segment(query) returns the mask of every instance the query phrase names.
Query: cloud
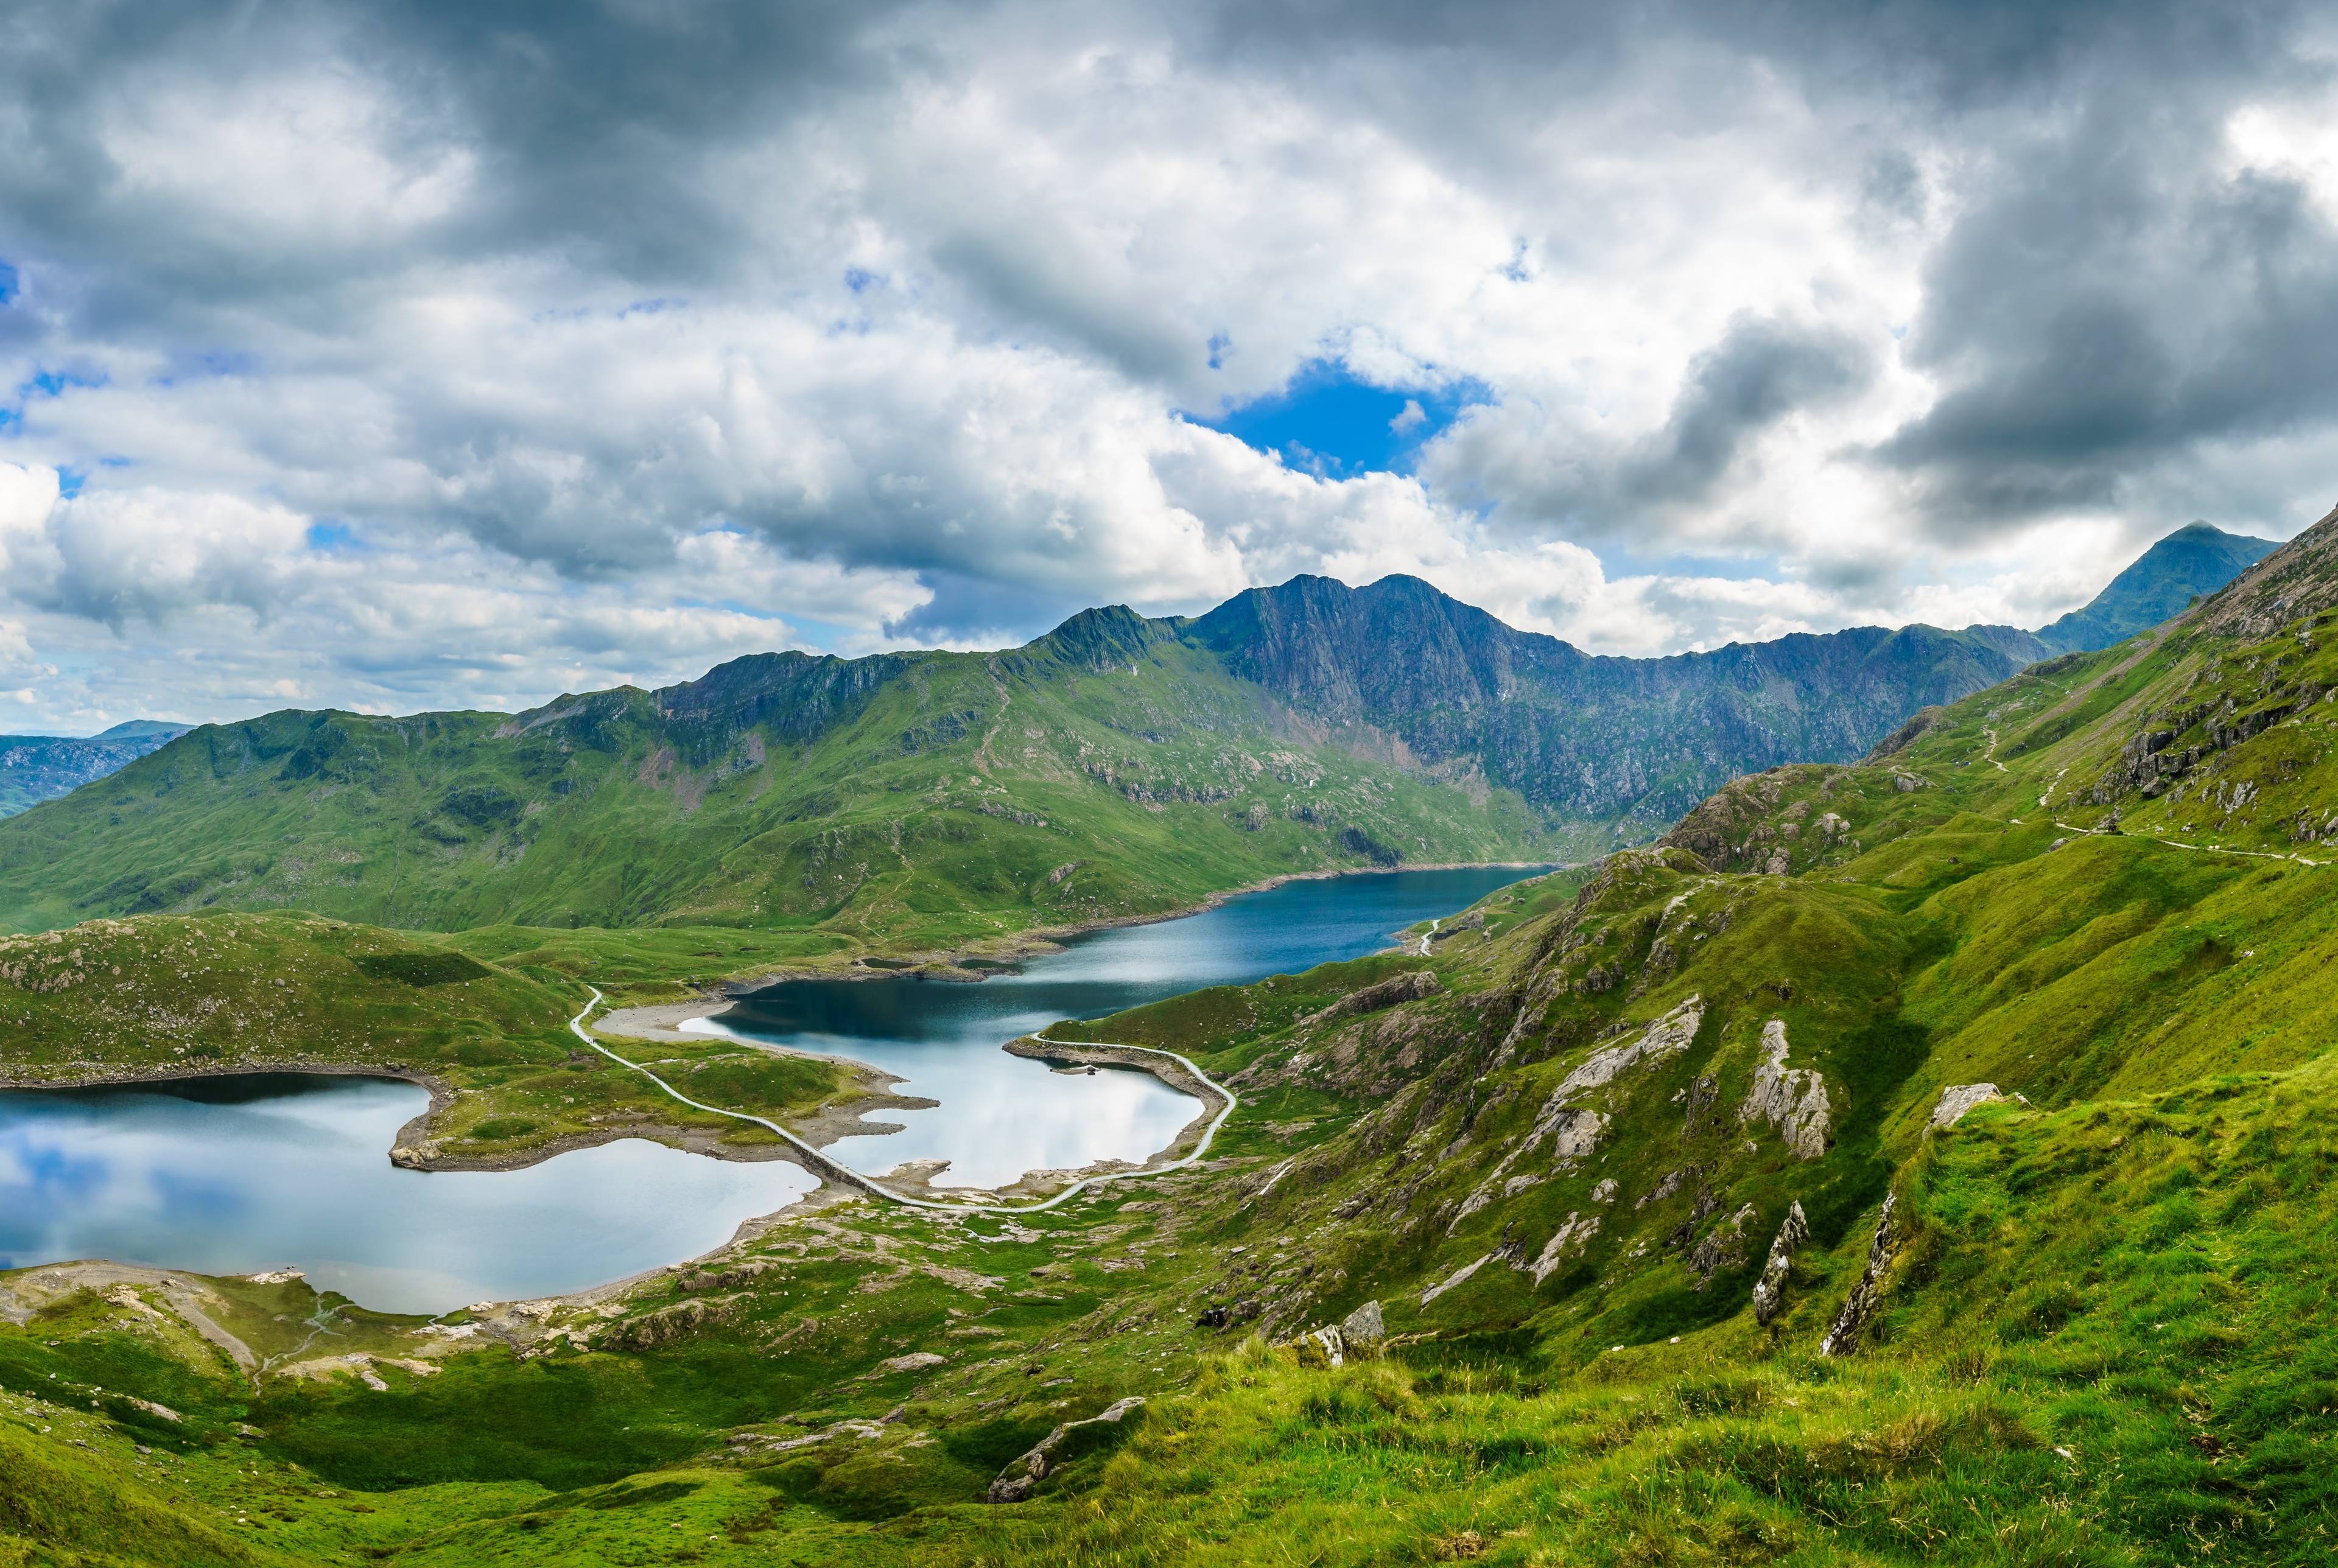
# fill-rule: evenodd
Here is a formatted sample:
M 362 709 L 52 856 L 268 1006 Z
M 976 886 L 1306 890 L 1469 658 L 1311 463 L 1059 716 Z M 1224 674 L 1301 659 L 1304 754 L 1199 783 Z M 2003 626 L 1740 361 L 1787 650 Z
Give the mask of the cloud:
M 1417 572 L 1518 622 L 1628 652 L 1914 615 L 2040 622 L 2081 598 L 2152 535 L 2195 515 L 2278 534 L 2319 514 L 2338 462 L 2338 404 L 2321 368 L 2338 333 L 2333 33 L 2315 11 L 2279 4 L 1715 5 L 1281 4 L 614 4 L 539 14 L 429 1 L 123 8 L 34 0 L 0 57 L 0 619 L 20 627 L 51 711 L 220 713 L 269 701 L 522 702 L 583 682 L 687 675 L 691 663 L 788 640 L 841 650 L 1025 637 L 1091 602 L 1182 612 L 1292 571 Z M 1321 366 L 1392 395 L 1407 473 L 1308 474 L 1177 415 L 1253 404 Z

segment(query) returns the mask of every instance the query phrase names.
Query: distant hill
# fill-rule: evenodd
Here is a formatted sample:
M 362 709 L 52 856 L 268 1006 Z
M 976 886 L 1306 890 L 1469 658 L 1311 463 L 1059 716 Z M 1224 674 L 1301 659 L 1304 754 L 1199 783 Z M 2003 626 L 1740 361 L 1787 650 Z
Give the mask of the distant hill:
M 13 815 L 113 773 L 187 732 L 191 726 L 151 720 L 131 720 L 90 738 L 0 736 L 0 817 Z
M 2091 603 L 2041 629 L 2036 635 L 2052 652 L 2088 652 L 2107 647 L 2182 612 L 2196 596 L 2215 593 L 2278 546 L 2274 541 L 2228 533 L 2196 521 L 2165 536 L 2119 574 Z

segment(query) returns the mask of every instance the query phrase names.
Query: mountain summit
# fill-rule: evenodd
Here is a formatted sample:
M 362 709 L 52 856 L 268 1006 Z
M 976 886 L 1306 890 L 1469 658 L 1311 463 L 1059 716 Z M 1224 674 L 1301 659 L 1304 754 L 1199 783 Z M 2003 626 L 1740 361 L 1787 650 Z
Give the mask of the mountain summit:
M 2092 602 L 2039 630 L 2037 637 L 2055 653 L 2101 649 L 2162 622 L 2185 610 L 2195 597 L 2215 593 L 2279 546 L 2274 541 L 2228 533 L 2197 520 L 2163 537 L 2117 575 Z

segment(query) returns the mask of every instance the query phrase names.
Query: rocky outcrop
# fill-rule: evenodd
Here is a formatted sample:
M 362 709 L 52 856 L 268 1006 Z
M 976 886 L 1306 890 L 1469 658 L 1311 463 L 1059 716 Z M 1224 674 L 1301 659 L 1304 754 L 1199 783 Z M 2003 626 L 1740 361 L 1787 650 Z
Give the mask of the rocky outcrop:
M 1746 1226 L 1758 1217 L 1758 1211 L 1750 1202 L 1716 1225 L 1695 1244 L 1686 1259 L 1688 1269 L 1697 1278 L 1693 1289 L 1702 1290 L 1709 1285 L 1715 1274 L 1743 1267 L 1746 1259 Z
M 1408 972 L 1347 995 L 1302 1021 L 1304 1026 L 1316 1026 L 1345 1017 L 1366 1014 L 1432 995 L 1441 988 L 1434 973 L 1424 970 Z
M 608 1348 L 625 1350 L 649 1349 L 670 1344 L 710 1328 L 736 1321 L 745 1308 L 746 1298 L 741 1294 L 724 1297 L 693 1298 L 616 1323 L 601 1335 L 601 1343 Z
M 1795 1252 L 1809 1238 L 1809 1226 L 1798 1200 L 1792 1204 L 1787 1216 L 1771 1247 L 1761 1275 L 1751 1293 L 1757 1325 L 1766 1326 L 1783 1309 L 1785 1288 Z
M 701 1269 L 683 1273 L 677 1281 L 678 1288 L 686 1294 L 700 1294 L 737 1289 L 764 1274 L 785 1266 L 778 1259 L 758 1259 L 721 1269 Z
M 1490 1251 L 1462 1266 L 1440 1282 L 1427 1289 L 1421 1295 L 1420 1304 L 1424 1308 L 1443 1295 L 1463 1284 L 1472 1278 L 1489 1261 L 1493 1260 L 1497 1254 Z
M 1886 1277 L 1896 1240 L 1893 1220 L 1897 1193 L 1888 1193 L 1882 1204 L 1866 1266 L 1860 1280 L 1853 1287 L 1820 1346 L 1821 1356 L 1838 1357 L 1851 1354 L 1881 1307 Z
M 1361 1352 L 1368 1348 L 1375 1354 L 1386 1339 L 1385 1323 L 1380 1303 L 1375 1299 L 1364 1303 L 1350 1314 L 1340 1326 L 1344 1341 L 1351 1349 Z
M 1147 1403 L 1143 1396 L 1128 1396 L 1116 1401 L 1096 1416 L 1082 1420 L 1059 1424 L 1035 1446 L 1008 1465 L 989 1485 L 985 1501 L 993 1504 L 1018 1503 L 1027 1499 L 1041 1481 L 1059 1465 L 1058 1454 L 1073 1440 L 1104 1426 L 1118 1425 Z
M 1756 1070 L 1754 1085 L 1738 1115 L 1742 1124 L 1763 1121 L 1782 1131 L 1790 1150 L 1802 1160 L 1814 1160 L 1823 1155 L 1829 1143 L 1831 1109 L 1822 1076 L 1815 1070 L 1785 1068 L 1789 1047 L 1783 1019 L 1773 1019 L 1764 1026 L 1762 1042 L 1763 1056 Z
M 1687 1050 L 1703 1021 L 1704 1007 L 1701 995 L 1691 996 L 1655 1021 L 1631 1043 L 1596 1050 L 1550 1093 L 1532 1127 L 1462 1204 L 1452 1223 L 1453 1228 L 1487 1205 L 1501 1191 L 1514 1166 L 1548 1142 L 1553 1145 L 1555 1161 L 1563 1166 L 1574 1164 L 1596 1150 L 1607 1122 L 1604 1115 L 1572 1104 L 1579 1095 L 1608 1084 L 1626 1072 L 1666 1060 Z
M 1528 1270 L 1537 1286 L 1563 1264 L 1569 1254 L 1581 1251 L 1602 1227 L 1599 1216 L 1581 1217 L 1571 1211 L 1545 1245 Z
M 1970 1084 L 1953 1085 L 1943 1090 L 1929 1123 L 1930 1130 L 1944 1130 L 1954 1126 L 1970 1111 L 1981 1104 L 2007 1098 L 1993 1083 L 1978 1083 Z
M 879 1362 L 869 1376 L 876 1377 L 921 1370 L 944 1364 L 947 1358 L 938 1353 L 919 1351 L 897 1356 Z

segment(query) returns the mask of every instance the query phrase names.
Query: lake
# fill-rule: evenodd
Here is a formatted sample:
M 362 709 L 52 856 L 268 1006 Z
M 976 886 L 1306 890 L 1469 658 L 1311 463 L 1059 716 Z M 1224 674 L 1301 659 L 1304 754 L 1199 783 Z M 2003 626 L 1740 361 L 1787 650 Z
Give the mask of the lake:
M 1172 921 L 1088 932 L 1023 964 L 1022 972 L 972 982 L 914 979 L 789 981 L 747 995 L 722 1014 L 684 1025 L 695 1031 L 855 1058 L 903 1078 L 899 1092 L 941 1102 L 936 1109 L 879 1112 L 902 1132 L 842 1138 L 825 1151 L 861 1172 L 879 1176 L 907 1161 L 948 1160 L 936 1186 L 999 1187 L 1033 1170 L 1074 1169 L 1107 1158 L 1139 1161 L 1166 1146 L 1201 1107 L 1145 1073 L 1118 1070 L 1070 1077 L 997 1047 L 1062 1019 L 1093 1018 L 1212 985 L 1244 984 L 1384 949 L 1400 928 L 1456 911 L 1539 868 L 1487 867 L 1353 874 L 1287 882 Z
M 685 1259 L 721 1246 L 742 1220 L 785 1207 L 817 1183 L 792 1163 L 719 1161 L 638 1139 L 570 1152 L 521 1171 L 421 1173 L 392 1166 L 386 1156 L 401 1124 L 428 1106 L 427 1092 L 406 1082 L 324 1074 L 268 1073 L 197 1080 L 141 1089 L 0 1092 L 0 1268 L 98 1258 L 212 1274 L 246 1273 L 296 1264 L 319 1289 L 336 1289 L 378 1311 L 438 1313 L 468 1304 L 572 1292 Z
M 393 1167 L 386 1158 L 399 1127 L 427 1106 L 427 1093 L 402 1081 L 273 1073 L 131 1088 L 0 1092 L 0 1269 L 87 1258 L 223 1275 L 298 1266 L 316 1283 L 378 1310 L 437 1313 L 476 1302 L 568 1293 L 690 1258 L 722 1244 L 742 1220 L 784 1208 L 815 1183 L 791 1163 L 719 1161 L 636 1139 L 566 1153 L 521 1171 L 423 1173 Z M 755 993 L 704 1028 L 715 1034 L 855 1056 L 904 1078 L 903 1092 L 939 1100 L 937 1109 L 884 1112 L 903 1132 L 844 1138 L 829 1152 L 872 1175 L 910 1160 L 948 1160 L 946 1182 L 986 1187 L 1112 1157 L 1138 1162 L 1167 1145 L 1201 1107 L 1147 1074 L 1115 1070 L 1073 1077 L 1002 1052 L 1001 1044 L 1062 1018 L 1093 1017 L 1212 985 L 1244 983 L 1382 949 L 1400 928 L 1459 909 L 1531 870 L 1494 868 L 1354 875 L 1289 883 L 1174 921 L 1088 933 L 1007 975 L 968 983 L 909 979 L 790 983 Z

